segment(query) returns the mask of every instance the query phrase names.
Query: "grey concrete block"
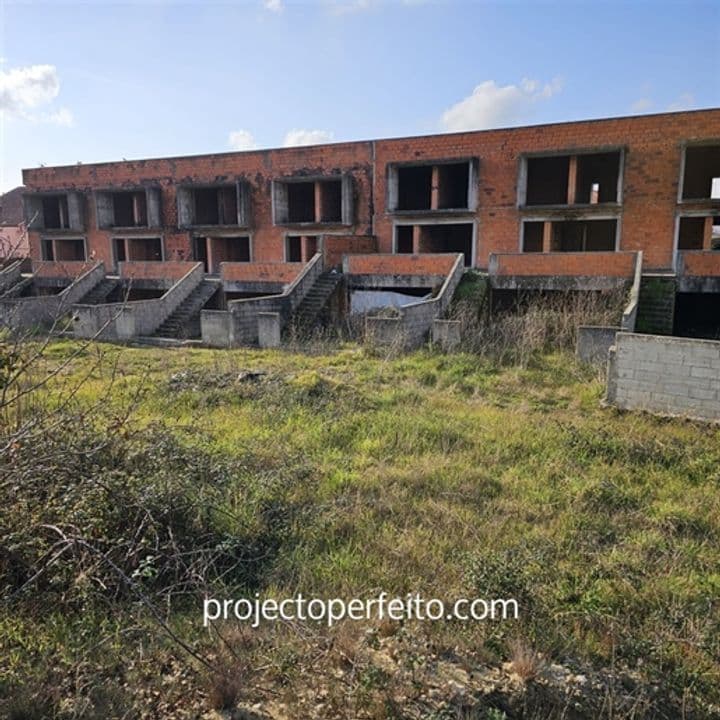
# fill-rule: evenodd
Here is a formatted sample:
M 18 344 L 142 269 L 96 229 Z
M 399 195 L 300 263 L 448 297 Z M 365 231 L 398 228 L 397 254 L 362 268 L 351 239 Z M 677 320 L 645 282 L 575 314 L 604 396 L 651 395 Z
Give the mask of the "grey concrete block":
M 282 326 L 280 313 L 274 312 L 260 312 L 257 314 L 258 332 L 258 343 L 261 348 L 270 348 L 279 347 L 281 343 L 281 338 Z

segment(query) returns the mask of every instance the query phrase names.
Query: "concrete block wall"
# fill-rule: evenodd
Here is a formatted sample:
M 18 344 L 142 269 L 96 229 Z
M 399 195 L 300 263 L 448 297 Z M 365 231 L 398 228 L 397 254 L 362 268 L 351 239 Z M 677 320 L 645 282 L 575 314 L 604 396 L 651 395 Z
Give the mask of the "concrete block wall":
M 682 415 L 705 420 L 720 421 L 720 342 L 664 336 L 655 336 L 621 332 L 616 335 L 615 346 L 611 348 L 608 369 L 607 401 L 623 409 L 644 410 L 665 414 Z

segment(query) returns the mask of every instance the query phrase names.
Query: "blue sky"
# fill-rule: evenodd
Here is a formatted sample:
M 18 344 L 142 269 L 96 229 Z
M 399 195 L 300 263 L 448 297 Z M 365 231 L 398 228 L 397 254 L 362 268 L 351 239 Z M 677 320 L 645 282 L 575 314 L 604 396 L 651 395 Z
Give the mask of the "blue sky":
M 447 0 L 321 0 L 301 3 L 285 0 L 108 3 L 12 2 L 2 0 L 0 100 L 2 122 L 0 190 L 19 185 L 21 167 L 202 153 L 332 140 L 342 141 L 720 106 L 720 2 L 454 2 Z

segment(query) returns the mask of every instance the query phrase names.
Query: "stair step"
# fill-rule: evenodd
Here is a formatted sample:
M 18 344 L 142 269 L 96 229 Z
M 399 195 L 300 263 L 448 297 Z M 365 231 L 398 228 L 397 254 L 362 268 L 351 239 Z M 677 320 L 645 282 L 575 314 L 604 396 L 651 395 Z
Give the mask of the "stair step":
M 219 288 L 219 284 L 205 281 L 199 284 L 160 326 L 154 333 L 154 337 L 178 338 L 182 332 L 193 319 L 198 316 L 203 307 Z

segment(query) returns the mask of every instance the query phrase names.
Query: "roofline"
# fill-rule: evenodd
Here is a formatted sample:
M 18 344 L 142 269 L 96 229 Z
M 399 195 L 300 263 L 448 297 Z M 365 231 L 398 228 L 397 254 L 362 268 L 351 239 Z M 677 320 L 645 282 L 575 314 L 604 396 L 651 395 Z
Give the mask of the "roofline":
M 207 158 L 221 158 L 284 151 L 302 151 L 333 146 L 354 146 L 371 143 L 394 142 L 423 138 L 428 139 L 443 137 L 455 137 L 463 135 L 483 135 L 502 132 L 528 130 L 536 128 L 550 128 L 560 126 L 610 122 L 621 120 L 637 120 L 714 112 L 720 111 L 720 107 L 709 107 L 699 109 L 615 116 L 517 126 L 509 126 L 477 130 L 467 130 L 444 133 L 439 133 L 397 136 L 358 140 L 318 143 L 310 145 L 270 147 L 250 150 L 155 157 L 146 157 L 127 160 L 112 160 L 89 163 L 79 163 L 71 165 L 59 165 L 22 168 L 21 172 L 46 169 L 69 169 L 79 167 L 94 167 L 127 163 L 189 160 Z

